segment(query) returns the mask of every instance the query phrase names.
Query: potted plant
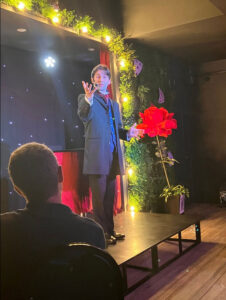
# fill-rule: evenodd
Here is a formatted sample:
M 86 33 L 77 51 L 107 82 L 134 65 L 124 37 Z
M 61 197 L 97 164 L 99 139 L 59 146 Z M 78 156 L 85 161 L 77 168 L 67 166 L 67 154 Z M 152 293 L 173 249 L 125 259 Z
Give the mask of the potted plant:
M 184 213 L 185 197 L 189 198 L 189 193 L 188 189 L 181 185 L 175 185 L 177 186 L 171 185 L 170 187 L 166 186 L 167 187 L 164 187 L 163 191 L 160 196 L 165 198 L 166 207 L 166 211 L 169 213 L 176 214 L 182 214 Z
M 178 164 L 178 161 L 174 159 L 171 153 L 167 152 L 167 148 L 165 144 L 165 140 L 160 140 L 159 136 L 166 138 L 172 134 L 172 129 L 177 129 L 177 121 L 173 117 L 174 113 L 170 113 L 163 107 L 159 108 L 152 106 L 140 114 L 143 122 L 136 126 L 138 129 L 142 129 L 143 133 L 142 137 L 146 134 L 151 137 L 155 137 L 156 141 L 151 142 L 156 145 L 156 150 L 155 154 L 159 159 L 157 163 L 161 163 L 163 169 L 167 184 L 160 196 L 165 198 L 166 208 L 166 212 L 171 213 L 176 213 L 180 214 L 184 213 L 184 205 L 185 197 L 189 197 L 188 189 L 181 185 L 177 185 L 175 186 L 170 184 L 167 172 L 166 165 L 167 164 L 172 166 L 176 161 Z

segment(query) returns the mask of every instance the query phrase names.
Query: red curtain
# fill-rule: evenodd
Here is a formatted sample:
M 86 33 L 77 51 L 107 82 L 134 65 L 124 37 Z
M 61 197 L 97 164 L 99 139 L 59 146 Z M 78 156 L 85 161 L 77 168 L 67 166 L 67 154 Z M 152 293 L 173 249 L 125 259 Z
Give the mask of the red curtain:
M 71 152 L 55 152 L 58 164 L 62 166 L 63 176 L 62 202 L 62 203 L 70 207 L 72 211 L 78 214 L 83 213 L 92 212 L 92 195 L 90 189 L 89 190 L 88 176 L 82 173 L 83 161 L 83 151 L 75 151 Z M 114 205 L 114 213 L 116 214 L 120 211 L 122 206 L 121 195 L 121 191 L 120 176 L 117 176 L 116 181 L 116 189 Z
M 88 180 L 88 176 L 83 175 L 82 171 L 83 159 L 83 152 L 80 151 L 76 152 L 55 152 L 55 155 L 60 166 L 62 166 L 63 176 L 62 203 L 70 207 L 74 212 L 79 214 L 92 211 L 92 207 L 91 194 L 89 188 Z

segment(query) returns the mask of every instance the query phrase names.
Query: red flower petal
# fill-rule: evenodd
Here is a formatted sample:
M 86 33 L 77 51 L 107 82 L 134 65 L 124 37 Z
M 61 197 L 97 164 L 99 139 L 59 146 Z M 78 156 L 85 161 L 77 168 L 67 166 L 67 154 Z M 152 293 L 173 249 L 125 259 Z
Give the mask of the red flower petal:
M 174 118 L 173 120 L 174 113 L 169 113 L 165 108 L 161 107 L 162 108 L 158 108 L 155 106 L 151 106 L 142 113 L 138 113 L 142 119 L 143 123 L 137 125 L 138 130 L 139 129 L 144 129 L 145 133 L 146 134 L 147 134 L 151 137 L 153 137 L 157 135 L 167 137 L 172 134 L 172 129 L 176 129 L 177 127 L 177 122 Z

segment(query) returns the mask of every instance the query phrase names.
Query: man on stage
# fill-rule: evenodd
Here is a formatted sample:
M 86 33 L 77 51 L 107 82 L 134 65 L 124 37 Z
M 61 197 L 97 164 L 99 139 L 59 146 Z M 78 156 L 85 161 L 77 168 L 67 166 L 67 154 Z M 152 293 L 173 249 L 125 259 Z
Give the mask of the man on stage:
M 128 130 L 123 129 L 118 103 L 109 98 L 107 88 L 111 81 L 110 76 L 110 72 L 107 66 L 99 64 L 91 71 L 91 80 L 93 84 L 82 82 L 85 94 L 79 95 L 78 102 L 78 114 L 84 125 L 85 129 L 85 145 L 83 173 L 89 175 L 89 183 L 92 193 L 92 198 L 94 218 L 103 227 L 107 244 L 115 244 L 117 239 L 124 239 L 126 235 L 114 232 L 113 210 L 115 190 L 116 175 L 124 173 L 122 152 L 119 139 L 128 141 L 133 137 L 139 138 L 140 130 L 136 129 L 135 124 Z

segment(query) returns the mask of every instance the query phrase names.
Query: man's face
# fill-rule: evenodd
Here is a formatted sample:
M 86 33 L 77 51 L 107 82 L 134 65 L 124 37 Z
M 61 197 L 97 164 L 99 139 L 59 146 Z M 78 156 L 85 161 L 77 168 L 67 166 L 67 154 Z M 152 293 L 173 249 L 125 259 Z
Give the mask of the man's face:
M 102 70 L 98 70 L 95 74 L 93 78 L 92 79 L 92 83 L 97 85 L 97 89 L 101 92 L 106 92 L 107 88 L 111 81 L 110 80 L 110 79 L 106 73 L 106 71 Z

